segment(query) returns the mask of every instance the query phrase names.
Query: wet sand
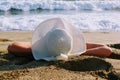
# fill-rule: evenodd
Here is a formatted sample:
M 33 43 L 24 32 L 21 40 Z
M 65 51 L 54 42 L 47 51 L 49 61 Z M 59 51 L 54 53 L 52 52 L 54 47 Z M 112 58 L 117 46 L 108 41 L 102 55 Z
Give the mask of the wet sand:
M 76 57 L 72 57 L 67 61 L 55 61 L 47 62 L 42 60 L 38 61 L 35 61 L 35 60 L 23 57 L 17 57 L 13 55 L 7 53 L 7 45 L 13 42 L 23 41 L 27 42 L 31 42 L 32 34 L 32 32 L 0 32 L 0 80 L 109 80 L 119 80 L 120 78 L 120 59 L 104 58 L 97 57 L 93 56 L 87 56 L 83 55 Z M 115 49 L 119 54 L 120 52 L 120 35 L 119 37 L 120 32 L 102 33 L 96 32 L 92 33 L 86 32 L 82 34 L 85 36 L 86 42 L 100 43 L 109 45 L 112 44 L 111 47 Z

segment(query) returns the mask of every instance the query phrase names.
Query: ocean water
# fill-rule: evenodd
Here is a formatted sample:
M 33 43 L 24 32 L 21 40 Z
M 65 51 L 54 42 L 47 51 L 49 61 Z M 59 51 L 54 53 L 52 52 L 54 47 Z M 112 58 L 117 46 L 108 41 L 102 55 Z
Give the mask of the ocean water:
M 60 17 L 65 19 L 83 31 L 94 32 L 116 32 L 120 31 L 120 0 L 63 0 L 65 1 L 61 0 L 0 0 L 0 31 L 32 31 L 43 21 L 50 18 Z

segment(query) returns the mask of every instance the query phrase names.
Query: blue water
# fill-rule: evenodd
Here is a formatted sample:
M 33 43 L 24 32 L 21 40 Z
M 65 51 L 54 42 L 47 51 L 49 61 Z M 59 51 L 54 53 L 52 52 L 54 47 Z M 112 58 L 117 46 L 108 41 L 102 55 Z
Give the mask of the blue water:
M 23 0 L 19 1 L 13 0 L 1 0 L 0 5 L 0 31 L 31 31 L 35 29 L 41 22 L 47 19 L 56 17 L 60 17 L 65 19 L 83 31 L 93 32 L 97 31 L 104 32 L 115 32 L 120 31 L 120 22 L 119 24 L 120 18 L 120 1 L 118 0 L 107 0 L 103 1 L 99 0 L 74 1 L 64 1 L 46 0 L 34 0 L 36 1 L 30 0 Z

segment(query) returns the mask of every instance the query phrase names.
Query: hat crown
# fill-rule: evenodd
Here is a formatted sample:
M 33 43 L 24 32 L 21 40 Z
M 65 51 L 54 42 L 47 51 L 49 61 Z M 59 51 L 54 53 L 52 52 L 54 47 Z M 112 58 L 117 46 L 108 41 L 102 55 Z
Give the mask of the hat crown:
M 46 45 L 49 52 L 51 54 L 54 56 L 57 56 L 61 54 L 67 54 L 71 51 L 72 43 L 72 39 L 70 35 L 69 36 L 69 32 L 68 34 L 65 30 L 61 29 L 55 29 L 51 30 L 51 31 L 47 33 L 47 35 L 46 39 L 47 37 L 46 41 Z

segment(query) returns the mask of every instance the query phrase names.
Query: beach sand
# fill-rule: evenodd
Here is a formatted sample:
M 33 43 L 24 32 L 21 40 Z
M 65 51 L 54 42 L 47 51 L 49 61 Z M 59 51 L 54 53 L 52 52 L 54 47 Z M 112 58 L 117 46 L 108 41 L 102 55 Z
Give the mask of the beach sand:
M 7 53 L 7 45 L 13 42 L 25 41 L 26 42 L 31 42 L 32 34 L 32 32 L 0 32 L 0 80 L 120 80 L 120 59 L 104 58 L 97 57 L 93 56 L 87 56 L 83 55 L 76 57 L 72 57 L 67 61 L 55 61 L 47 62 L 42 60 L 38 61 L 32 60 L 34 59 L 30 59 L 23 57 L 17 57 L 13 55 Z M 86 42 L 100 43 L 109 45 L 112 44 L 111 47 L 113 47 L 119 54 L 120 52 L 120 35 L 119 37 L 120 32 L 114 32 L 106 33 L 94 32 L 92 33 L 88 32 L 84 32 L 83 35 L 85 36 Z

